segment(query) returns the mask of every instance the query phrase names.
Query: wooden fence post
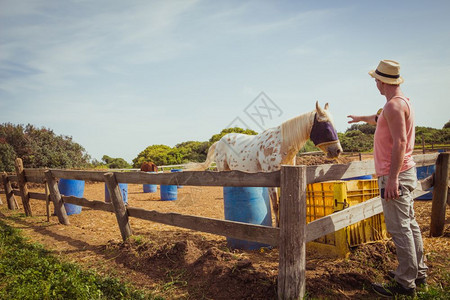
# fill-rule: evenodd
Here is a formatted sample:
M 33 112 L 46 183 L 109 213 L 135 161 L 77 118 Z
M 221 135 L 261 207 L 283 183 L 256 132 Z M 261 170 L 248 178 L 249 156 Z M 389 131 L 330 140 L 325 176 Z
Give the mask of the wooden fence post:
M 305 268 L 306 246 L 306 166 L 282 166 L 281 171 L 281 189 L 280 212 L 280 232 L 279 255 L 278 294 L 278 299 L 303 299 L 305 292 Z
M 425 139 L 423 135 L 422 136 L 422 153 L 425 154 Z
M 47 222 L 50 222 L 50 208 L 49 206 L 50 198 L 48 185 L 46 179 L 44 182 L 45 187 L 46 207 Z
M 450 186 L 448 186 L 447 199 L 447 205 L 449 205 L 450 207 Z
M 131 227 L 129 223 L 128 217 L 128 213 L 125 207 L 120 189 L 118 183 L 114 174 L 110 172 L 105 174 L 104 173 L 105 181 L 106 185 L 109 192 L 116 216 L 117 220 L 119 226 L 123 241 L 125 241 L 131 236 L 132 232 Z
M 444 228 L 447 197 L 448 195 L 449 163 L 450 153 L 440 153 L 436 162 L 436 173 L 434 187 L 433 191 L 432 208 L 431 214 L 430 235 L 431 237 L 435 237 L 442 236 Z
M 12 188 L 11 183 L 6 172 L 3 172 L 2 177 L 3 184 L 5 189 L 6 200 L 8 205 L 8 209 L 13 210 L 15 210 L 19 208 L 17 204 L 17 202 L 14 196 L 14 194 Z
M 44 172 L 50 193 L 50 196 L 54 204 L 55 212 L 57 216 L 60 223 L 66 225 L 70 225 L 70 224 L 62 199 L 57 183 L 50 170 L 48 170 Z
M 21 194 L 22 202 L 26 216 L 32 216 L 32 212 L 31 207 L 29 201 L 30 197 L 29 196 L 27 184 L 25 175 L 23 165 L 22 159 L 18 158 L 16 158 L 15 163 L 15 167 L 16 173 L 18 180 L 19 187 Z

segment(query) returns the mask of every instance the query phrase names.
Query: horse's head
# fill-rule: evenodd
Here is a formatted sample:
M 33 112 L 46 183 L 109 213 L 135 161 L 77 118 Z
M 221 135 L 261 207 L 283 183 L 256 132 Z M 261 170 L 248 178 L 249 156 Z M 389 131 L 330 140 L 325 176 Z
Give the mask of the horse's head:
M 325 108 L 321 108 L 317 100 L 316 105 L 316 112 L 314 118 L 314 122 L 310 134 L 310 138 L 318 148 L 320 148 L 325 154 L 326 152 L 328 158 L 336 158 L 343 152 L 333 121 L 331 113 L 328 110 L 329 104 L 327 102 L 324 107 Z

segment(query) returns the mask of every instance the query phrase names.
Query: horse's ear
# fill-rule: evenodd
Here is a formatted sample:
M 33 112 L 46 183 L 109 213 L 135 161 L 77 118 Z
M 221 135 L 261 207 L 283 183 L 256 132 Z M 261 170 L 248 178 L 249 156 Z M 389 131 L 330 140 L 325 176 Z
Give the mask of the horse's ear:
M 317 100 L 316 103 L 316 110 L 319 115 L 320 116 L 326 115 L 325 114 L 324 110 L 320 107 L 320 106 Z
M 329 106 L 329 105 L 327 102 L 324 107 L 324 110 L 328 110 Z

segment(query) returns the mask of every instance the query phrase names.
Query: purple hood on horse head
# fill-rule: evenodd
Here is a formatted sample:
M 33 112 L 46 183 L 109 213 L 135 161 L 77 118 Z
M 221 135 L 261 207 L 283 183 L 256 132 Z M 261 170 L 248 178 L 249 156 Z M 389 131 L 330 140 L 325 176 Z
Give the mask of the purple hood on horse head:
M 310 135 L 310 138 L 316 146 L 320 144 L 328 142 L 337 141 L 338 139 L 337 133 L 331 122 L 328 121 L 324 122 L 319 122 L 317 119 L 317 113 L 314 118 L 314 121 Z

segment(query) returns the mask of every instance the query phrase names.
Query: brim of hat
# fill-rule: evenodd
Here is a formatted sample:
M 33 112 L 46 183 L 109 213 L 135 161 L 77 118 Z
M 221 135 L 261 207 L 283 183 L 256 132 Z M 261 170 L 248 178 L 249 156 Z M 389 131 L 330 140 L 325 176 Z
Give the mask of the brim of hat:
M 375 78 L 385 83 L 395 85 L 403 84 L 404 80 L 401 76 L 398 78 L 390 78 L 378 75 L 379 74 L 375 73 L 375 70 L 372 70 L 367 73 L 372 77 Z

